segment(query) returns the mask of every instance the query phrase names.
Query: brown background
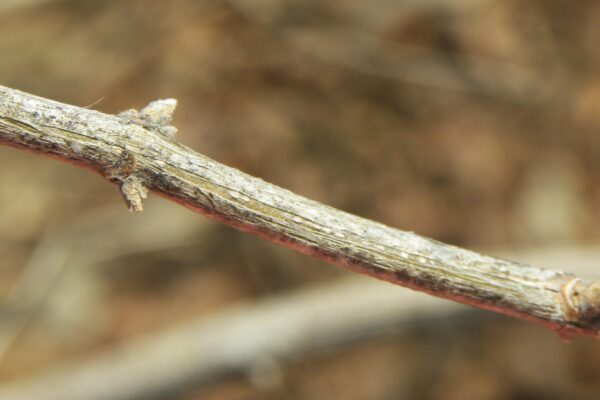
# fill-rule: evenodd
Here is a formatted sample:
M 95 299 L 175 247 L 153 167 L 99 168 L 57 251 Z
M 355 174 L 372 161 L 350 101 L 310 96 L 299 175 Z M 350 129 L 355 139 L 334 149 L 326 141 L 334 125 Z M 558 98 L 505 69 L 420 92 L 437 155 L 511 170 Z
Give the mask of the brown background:
M 475 249 L 589 246 L 600 240 L 600 1 L 549 0 L 306 1 L 245 0 L 211 1 L 174 0 L 12 1 L 0 1 L 0 84 L 72 104 L 114 113 L 169 96 L 180 100 L 175 120 L 181 141 L 212 158 L 335 207 L 446 242 Z M 2 326 L 24 325 L 2 354 L 0 379 L 7 380 L 28 376 L 66 359 L 96 352 L 140 334 L 159 331 L 245 301 L 254 301 L 349 273 L 229 229 L 155 197 L 149 200 L 142 215 L 129 215 L 114 187 L 94 175 L 71 166 L 7 148 L 0 148 L 0 287 L 6 303 L 0 315 Z M 597 399 L 600 392 L 600 342 L 580 339 L 567 344 L 546 330 L 504 317 L 477 314 L 476 319 L 444 320 L 411 331 L 305 356 L 284 366 L 282 380 L 265 388 L 239 376 L 180 395 L 177 399 Z M 50 276 L 54 284 L 25 324 L 20 316 L 30 303 L 18 285 L 43 286 Z M 53 257 L 67 260 L 57 272 L 43 269 Z

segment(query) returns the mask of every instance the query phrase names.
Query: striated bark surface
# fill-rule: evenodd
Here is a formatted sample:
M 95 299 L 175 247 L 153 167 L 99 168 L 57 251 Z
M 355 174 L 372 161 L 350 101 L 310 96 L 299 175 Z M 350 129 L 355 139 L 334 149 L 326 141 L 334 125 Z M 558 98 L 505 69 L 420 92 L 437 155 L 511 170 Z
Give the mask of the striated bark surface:
M 345 267 L 351 270 L 431 294 L 540 323 L 567 335 L 575 333 L 598 337 L 600 327 L 600 283 L 579 278 L 571 274 L 538 268 L 482 255 L 382 225 L 315 202 L 216 162 L 178 143 L 174 138 L 176 129 L 169 125 L 176 104 L 175 100 L 158 100 L 139 112 L 131 110 L 115 116 L 59 103 L 0 86 L 0 143 L 36 152 L 80 165 L 98 172 L 117 185 L 131 210 L 140 211 L 148 189 L 226 224 Z

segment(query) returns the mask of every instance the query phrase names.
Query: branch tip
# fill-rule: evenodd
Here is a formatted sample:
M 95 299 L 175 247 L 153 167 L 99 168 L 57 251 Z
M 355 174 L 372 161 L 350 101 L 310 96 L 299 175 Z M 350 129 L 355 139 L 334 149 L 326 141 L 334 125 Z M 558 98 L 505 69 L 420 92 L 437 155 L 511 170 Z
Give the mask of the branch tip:
M 600 325 L 600 282 L 596 281 L 585 280 L 575 277 L 565 283 L 561 288 L 561 293 L 563 297 L 565 308 L 565 318 L 570 321 L 577 322 L 582 322 L 596 324 Z

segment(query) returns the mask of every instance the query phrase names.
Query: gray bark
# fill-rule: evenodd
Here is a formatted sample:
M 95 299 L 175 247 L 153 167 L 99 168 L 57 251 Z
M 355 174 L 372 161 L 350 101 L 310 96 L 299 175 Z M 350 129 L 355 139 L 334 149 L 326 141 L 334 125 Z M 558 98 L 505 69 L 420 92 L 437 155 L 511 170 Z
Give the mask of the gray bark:
M 178 143 L 174 138 L 175 128 L 168 125 L 175 106 L 174 100 L 164 100 L 152 103 L 138 113 L 134 110 L 115 116 L 52 101 L 0 86 L 0 143 L 36 152 L 80 165 L 98 172 L 120 187 L 122 194 L 131 210 L 140 211 L 147 190 L 151 190 L 203 214 L 237 228 L 345 267 L 354 271 L 427 293 L 539 323 L 565 334 L 582 334 L 598 337 L 600 325 L 600 283 L 559 271 L 547 270 L 487 256 L 441 243 L 355 216 L 315 202 L 216 162 Z

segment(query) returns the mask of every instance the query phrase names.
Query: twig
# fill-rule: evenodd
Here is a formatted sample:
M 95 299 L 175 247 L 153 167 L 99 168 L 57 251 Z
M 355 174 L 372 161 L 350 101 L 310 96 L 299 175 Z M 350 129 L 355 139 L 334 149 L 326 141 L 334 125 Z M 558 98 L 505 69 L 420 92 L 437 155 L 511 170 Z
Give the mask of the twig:
M 26 331 L 44 306 L 56 295 L 62 279 L 71 266 L 77 265 L 78 269 L 89 268 L 93 265 L 120 257 L 181 246 L 190 245 L 192 233 L 197 234 L 208 228 L 208 224 L 194 223 L 184 216 L 185 212 L 176 208 L 149 215 L 139 224 L 126 224 L 117 209 L 111 208 L 79 216 L 76 222 L 61 229 L 47 232 L 31 254 L 21 274 L 6 297 L 1 304 L 2 308 L 11 312 L 0 313 L 0 368 L 3 364 L 7 354 L 21 334 Z M 46 314 L 44 319 L 56 323 Z M 80 301 L 78 309 L 86 308 Z M 80 332 L 82 326 L 76 326 Z M 63 319 L 60 324 L 66 324 Z
M 467 309 L 456 304 L 411 292 L 399 290 L 384 283 L 355 278 L 346 282 L 308 289 L 263 301 L 254 305 L 237 307 L 210 317 L 205 317 L 184 326 L 133 340 L 87 360 L 76 360 L 55 366 L 27 378 L 0 386 L 0 400 L 118 400 L 161 399 L 177 395 L 189 388 L 204 387 L 233 374 L 252 374 L 254 369 L 258 369 L 267 362 L 276 369 L 278 364 L 306 355 L 306 351 L 313 351 L 384 334 L 396 333 L 414 326 L 415 319 L 425 321 L 453 317 Z
M 34 7 L 48 2 L 51 0 L 2 0 L 0 3 L 0 13 L 4 13 L 4 12 L 16 10 L 29 7 Z
M 133 110 L 116 116 L 68 105 L 37 97 L 0 86 L 0 143 L 40 153 L 83 166 L 98 172 L 118 186 L 131 210 L 141 210 L 143 199 L 148 189 L 210 217 L 237 228 L 345 267 L 351 270 L 442 297 L 539 323 L 564 334 L 581 334 L 598 337 L 600 325 L 600 282 L 582 279 L 564 272 L 547 270 L 482 255 L 399 230 L 337 210 L 302 197 L 209 159 L 176 142 L 173 137 L 176 129 L 168 125 L 176 102 L 169 99 L 152 103 L 139 113 Z
M 536 77 L 532 70 L 506 62 L 494 62 L 481 57 L 466 56 L 454 52 L 433 50 L 416 46 L 403 45 L 383 39 L 367 32 L 357 32 L 350 29 L 328 27 L 327 29 L 311 28 L 288 29 L 281 32 L 280 37 L 286 40 L 290 46 L 325 61 L 337 64 L 361 73 L 419 85 L 443 89 L 478 93 L 514 101 L 530 101 L 540 96 L 548 86 L 541 85 L 540 74 Z
M 469 56 L 453 51 L 443 51 L 393 42 L 380 37 L 365 27 L 370 19 L 378 22 L 376 31 L 380 30 L 382 20 L 391 15 L 405 14 L 408 9 L 415 8 L 424 10 L 435 7 L 461 12 L 471 9 L 485 6 L 485 1 L 457 1 L 437 0 L 400 2 L 394 1 L 378 4 L 346 1 L 341 7 L 345 7 L 354 20 L 350 28 L 334 23 L 323 26 L 313 25 L 288 27 L 286 15 L 290 10 L 280 1 L 257 2 L 244 0 L 227 0 L 228 4 L 251 21 L 260 25 L 285 43 L 286 47 L 360 73 L 413 84 L 446 90 L 472 92 L 518 102 L 531 101 L 547 93 L 549 87 L 547 81 L 542 78 L 540 72 L 508 62 L 495 61 L 479 56 Z
M 342 282 L 315 287 L 265 300 L 253 305 L 236 307 L 162 332 L 125 342 L 91 358 L 71 360 L 30 375 L 20 380 L 0 386 L 0 400 L 49 400 L 53 399 L 88 400 L 129 400 L 165 397 L 184 391 L 188 385 L 195 389 L 209 386 L 232 374 L 247 374 L 251 376 L 266 363 L 276 369 L 278 365 L 306 356 L 310 352 L 383 336 L 400 334 L 419 322 L 455 319 L 459 316 L 468 316 L 468 308 L 409 291 L 403 291 L 377 281 L 353 278 Z M 554 248 L 509 252 L 520 259 L 546 260 L 552 265 L 560 265 L 566 260 L 575 261 L 572 267 L 587 274 L 598 275 L 595 265 L 600 252 L 599 248 Z
M 55 238 L 47 235 L 36 248 L 33 252 L 21 275 L 7 296 L 3 301 L 2 306 L 11 312 L 0 314 L 0 365 L 2 365 L 15 340 L 25 331 L 29 323 L 40 308 L 63 271 L 64 263 L 68 256 L 68 252 L 63 248 L 55 246 Z

